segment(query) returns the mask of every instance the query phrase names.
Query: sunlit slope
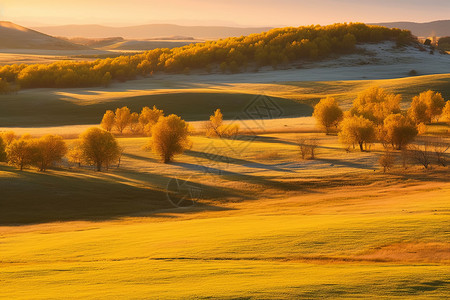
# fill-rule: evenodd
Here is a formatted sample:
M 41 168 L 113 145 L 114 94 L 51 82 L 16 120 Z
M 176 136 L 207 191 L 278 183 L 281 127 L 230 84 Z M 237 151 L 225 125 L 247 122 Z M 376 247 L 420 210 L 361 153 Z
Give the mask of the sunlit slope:
M 113 297 L 140 298 L 233 298 L 245 296 L 258 298 L 327 297 L 348 296 L 370 298 L 383 296 L 409 299 L 414 296 L 444 298 L 448 296 L 448 225 L 448 195 L 450 186 L 447 184 L 404 188 L 402 192 L 389 195 L 377 191 L 372 187 L 354 190 L 346 197 L 318 194 L 278 200 L 263 200 L 257 203 L 236 204 L 231 211 L 176 215 L 167 217 L 100 223 L 75 223 L 19 228 L 4 228 L 0 245 L 2 286 L 0 297 L 41 299 L 59 297 L 63 292 L 66 298 L 90 298 L 109 299 Z
M 413 96 L 423 91 L 430 89 L 441 92 L 446 99 L 450 98 L 450 74 L 444 74 L 381 80 L 342 81 L 296 82 L 252 83 L 241 82 L 215 83 L 206 81 L 200 82 L 146 79 L 115 85 L 110 88 L 99 88 L 60 90 L 38 89 L 20 91 L 16 94 L 0 95 L 0 127 L 9 126 L 49 126 L 99 123 L 105 110 L 112 109 L 126 105 L 134 111 L 140 111 L 143 106 L 156 106 L 168 113 L 175 113 L 190 121 L 199 120 L 206 120 L 215 109 L 219 108 L 223 111 L 225 119 L 245 118 L 246 107 L 252 103 L 261 95 L 269 96 L 281 109 L 281 117 L 311 116 L 312 112 L 312 105 L 327 95 L 335 96 L 344 108 L 348 108 L 358 93 L 368 87 L 376 85 L 403 95 L 403 102 L 406 107 Z

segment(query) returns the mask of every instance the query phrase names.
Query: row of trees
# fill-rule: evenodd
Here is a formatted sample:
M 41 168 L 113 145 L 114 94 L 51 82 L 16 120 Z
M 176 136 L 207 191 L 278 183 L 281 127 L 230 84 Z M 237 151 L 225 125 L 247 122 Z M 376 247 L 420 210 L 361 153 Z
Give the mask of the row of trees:
M 401 96 L 390 93 L 381 88 L 373 87 L 361 92 L 354 101 L 350 110 L 344 113 L 334 98 L 328 97 L 323 99 L 315 106 L 313 115 L 321 126 L 325 129 L 328 135 L 333 128 L 338 130 L 338 135 L 341 142 L 350 146 L 359 145 L 360 151 L 367 150 L 371 142 L 380 141 L 386 148 L 389 144 L 394 148 L 400 150 L 413 141 L 419 133 L 424 133 L 425 124 L 443 117 L 450 121 L 450 101 L 445 102 L 441 94 L 430 90 L 422 93 L 414 97 L 410 107 L 407 112 L 402 112 L 400 108 Z
M 164 116 L 164 112 L 156 108 L 154 105 L 152 109 L 148 107 L 142 108 L 141 114 L 134 112 L 132 113 L 129 108 L 125 106 L 126 107 L 118 108 L 114 112 L 110 110 L 107 110 L 104 115 L 100 124 L 103 129 L 109 132 L 114 130 L 121 134 L 126 130 L 128 130 L 133 134 L 145 134 L 150 136 L 152 131 L 153 126 L 158 122 L 159 118 Z
M 48 135 L 38 138 L 33 138 L 29 135 L 25 135 L 18 137 L 12 132 L 6 132 L 0 135 L 0 161 L 9 163 L 16 166 L 21 170 L 26 167 L 33 166 L 37 167 L 39 171 L 45 171 L 54 164 L 60 161 L 66 156 L 68 161 L 79 166 L 83 164 L 95 166 L 96 170 L 100 171 L 104 168 L 109 168 L 113 163 L 119 162 L 124 149 L 120 147 L 117 140 L 112 133 L 93 126 L 81 134 L 80 133 L 79 139 L 75 141 L 69 149 L 61 136 L 55 135 Z M 178 154 L 191 147 L 191 142 L 189 138 L 189 125 L 178 116 L 172 114 L 166 117 L 161 116 L 153 126 L 151 132 L 152 138 L 151 143 L 151 147 L 156 154 L 160 156 L 163 162 L 167 163 L 173 160 L 174 155 Z
M 123 81 L 132 79 L 138 76 L 146 76 L 158 71 L 175 72 L 188 72 L 192 69 L 210 70 L 219 65 L 223 72 L 240 72 L 250 64 L 258 66 L 275 66 L 302 59 L 316 59 L 325 58 L 332 54 L 349 53 L 355 51 L 355 44 L 363 42 L 379 42 L 385 40 L 393 40 L 400 44 L 410 43 L 414 38 L 409 31 L 387 28 L 379 26 L 371 26 L 359 23 L 345 23 L 326 26 L 308 26 L 295 28 L 291 27 L 271 30 L 263 33 L 192 44 L 182 47 L 171 49 L 157 49 L 138 54 L 113 58 L 100 59 L 92 62 L 57 62 L 49 64 L 11 65 L 0 67 L 0 79 L 10 83 L 14 82 L 22 88 L 51 87 L 83 87 L 108 85 L 111 80 Z

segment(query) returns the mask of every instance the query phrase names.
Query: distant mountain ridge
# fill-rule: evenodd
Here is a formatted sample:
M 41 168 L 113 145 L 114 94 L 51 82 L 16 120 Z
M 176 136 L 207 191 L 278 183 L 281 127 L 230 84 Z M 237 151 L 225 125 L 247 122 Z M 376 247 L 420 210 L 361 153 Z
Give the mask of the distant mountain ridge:
M 397 28 L 410 30 L 415 36 L 422 37 L 429 37 L 435 35 L 438 37 L 450 36 L 450 20 L 440 20 L 436 21 L 428 22 L 424 23 L 406 22 L 398 22 L 376 23 L 371 23 L 371 25 L 377 25 L 384 26 L 390 28 Z
M 126 39 L 146 39 L 173 36 L 187 36 L 199 39 L 216 39 L 230 37 L 235 37 L 248 35 L 254 33 L 260 33 L 272 29 L 272 27 L 237 27 L 215 26 L 185 26 L 169 24 L 149 24 L 145 25 L 120 27 L 114 27 L 98 25 L 69 25 L 57 26 L 35 27 L 32 29 L 54 36 L 74 37 L 97 38 L 113 37 L 120 36 Z
M 31 49 L 54 50 L 84 50 L 89 49 L 88 47 L 76 44 L 44 34 L 10 22 L 4 21 L 0 21 L 0 49 Z

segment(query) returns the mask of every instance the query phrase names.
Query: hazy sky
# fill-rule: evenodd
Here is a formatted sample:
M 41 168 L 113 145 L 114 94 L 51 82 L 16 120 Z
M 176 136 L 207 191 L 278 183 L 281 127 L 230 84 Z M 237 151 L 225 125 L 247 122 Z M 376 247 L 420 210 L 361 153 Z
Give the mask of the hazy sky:
M 295 0 L 124 0 L 76 0 L 72 1 L 60 0 L 0 0 L 0 20 L 7 20 L 27 26 L 62 24 L 94 24 L 117 25 L 132 25 L 150 23 L 174 23 L 194 25 L 234 25 L 267 26 L 322 24 L 356 21 L 364 22 L 407 21 L 423 22 L 442 19 L 450 19 L 450 0 Z

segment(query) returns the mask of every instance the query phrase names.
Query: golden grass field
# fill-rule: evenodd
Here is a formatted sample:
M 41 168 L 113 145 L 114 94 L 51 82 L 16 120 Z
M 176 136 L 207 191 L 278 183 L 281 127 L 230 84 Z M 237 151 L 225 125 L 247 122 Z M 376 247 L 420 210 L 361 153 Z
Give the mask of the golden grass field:
M 125 148 L 120 167 L 99 173 L 87 168 L 63 166 L 43 173 L 30 168 L 22 172 L 0 162 L 0 299 L 113 299 L 117 298 L 198 299 L 306 299 L 329 298 L 400 299 L 425 298 L 444 299 L 450 297 L 450 234 L 450 180 L 448 167 L 435 166 L 429 171 L 411 163 L 405 171 L 399 164 L 385 175 L 377 162 L 383 147 L 375 144 L 369 152 L 346 151 L 335 136 L 318 133 L 311 116 L 268 120 L 263 125 L 243 120 L 241 126 L 256 134 L 232 141 L 194 135 L 192 149 L 176 157 L 174 163 L 165 166 L 146 148 L 151 138 L 120 136 L 119 143 Z M 231 84 L 197 88 L 174 86 L 161 91 L 164 97 L 147 98 L 153 86 L 139 90 L 114 86 L 109 90 L 28 90 L 8 97 L 9 105 L 3 104 L 0 121 L 20 127 L 30 121 L 28 132 L 36 136 L 49 132 L 64 133 L 69 145 L 77 134 L 101 117 L 96 113 L 107 107 L 135 103 L 136 107 L 166 100 L 171 103 L 166 110 L 183 110 L 182 96 L 190 93 L 201 113 L 196 115 L 190 107 L 183 109 L 198 130 L 210 109 L 200 107 L 210 99 L 215 106 L 223 100 L 223 110 L 232 117 L 242 109 L 240 101 L 226 102 L 238 94 L 245 101 L 264 90 L 267 95 L 280 98 L 287 109 L 302 108 L 327 94 L 334 94 L 344 106 L 362 89 L 374 83 L 405 94 L 404 104 L 427 83 L 448 96 L 449 75 L 428 76 L 372 82 L 307 82 L 276 84 Z M 315 160 L 301 160 L 296 139 L 318 137 L 320 146 Z M 428 128 L 428 134 L 439 134 L 448 140 L 449 124 L 439 123 Z M 61 119 L 51 120 L 44 118 L 46 109 L 66 112 Z M 38 115 L 35 120 L 18 111 L 21 106 Z M 174 207 L 167 195 L 174 201 L 188 196 L 179 208 Z M 86 109 L 86 114 L 78 114 L 77 106 Z M 28 129 L 15 129 L 22 134 Z M 178 97 L 170 98 L 176 90 Z

